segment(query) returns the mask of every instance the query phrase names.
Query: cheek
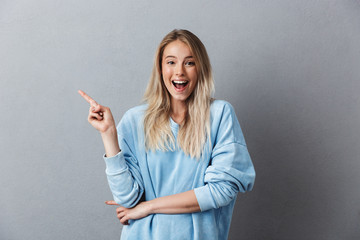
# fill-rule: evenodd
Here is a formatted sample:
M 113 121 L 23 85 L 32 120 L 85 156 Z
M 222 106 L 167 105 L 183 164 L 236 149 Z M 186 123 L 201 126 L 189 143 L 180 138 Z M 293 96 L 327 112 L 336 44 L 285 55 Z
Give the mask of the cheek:
M 198 77 L 197 76 L 197 71 L 193 71 L 191 74 L 191 78 L 196 84 L 197 82 L 198 78 L 197 80 Z
M 169 73 L 169 69 L 165 68 L 163 68 L 162 73 L 162 80 L 166 88 L 169 90 L 170 85 L 171 87 L 171 82 L 168 80 L 172 77 L 171 76 Z
M 171 75 L 171 69 L 170 69 L 167 67 L 163 67 L 162 70 L 163 78 L 166 79 L 170 77 Z

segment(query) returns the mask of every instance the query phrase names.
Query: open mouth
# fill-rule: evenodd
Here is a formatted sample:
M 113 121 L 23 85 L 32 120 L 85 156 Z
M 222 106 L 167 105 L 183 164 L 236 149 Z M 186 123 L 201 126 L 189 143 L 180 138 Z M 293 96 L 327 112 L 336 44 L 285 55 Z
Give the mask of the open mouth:
M 180 90 L 185 88 L 187 86 L 188 82 L 189 81 L 183 80 L 173 80 L 172 83 L 175 87 L 175 88 Z

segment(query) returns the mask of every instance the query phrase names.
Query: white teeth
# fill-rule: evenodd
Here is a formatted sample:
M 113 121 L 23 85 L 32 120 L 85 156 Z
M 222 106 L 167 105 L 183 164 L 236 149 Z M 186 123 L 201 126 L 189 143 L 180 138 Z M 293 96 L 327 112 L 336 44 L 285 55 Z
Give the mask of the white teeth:
M 188 81 L 178 81 L 174 80 L 173 82 L 177 84 L 184 84 Z

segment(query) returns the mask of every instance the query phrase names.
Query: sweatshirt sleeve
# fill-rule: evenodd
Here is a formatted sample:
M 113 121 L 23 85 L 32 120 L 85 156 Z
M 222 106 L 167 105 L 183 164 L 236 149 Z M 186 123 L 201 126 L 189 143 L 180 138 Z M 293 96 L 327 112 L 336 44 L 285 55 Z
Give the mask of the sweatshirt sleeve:
M 216 135 L 213 150 L 212 149 L 210 164 L 205 171 L 204 184 L 206 185 L 194 189 L 201 211 L 222 207 L 228 205 L 236 196 L 238 192 L 243 192 L 252 190 L 255 178 L 255 171 L 239 124 L 234 111 L 231 105 L 227 103 L 222 110 L 222 114 L 218 129 L 215 133 Z
M 133 127 L 130 121 L 129 122 L 125 114 L 117 128 L 119 145 L 121 150 L 117 155 L 110 157 L 103 156 L 106 166 L 106 173 L 109 186 L 115 202 L 127 208 L 130 208 L 135 206 L 141 198 L 144 191 L 144 187 L 139 166 L 138 161 L 134 152 L 134 136 L 132 132 Z

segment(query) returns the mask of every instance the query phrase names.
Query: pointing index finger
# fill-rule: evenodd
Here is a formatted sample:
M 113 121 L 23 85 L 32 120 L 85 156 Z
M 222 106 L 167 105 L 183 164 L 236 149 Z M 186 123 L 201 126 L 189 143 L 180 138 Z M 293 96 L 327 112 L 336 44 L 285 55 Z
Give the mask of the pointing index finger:
M 82 90 L 78 90 L 78 93 L 89 103 L 93 106 L 96 106 L 97 104 L 98 103 L 94 100 L 84 92 Z

